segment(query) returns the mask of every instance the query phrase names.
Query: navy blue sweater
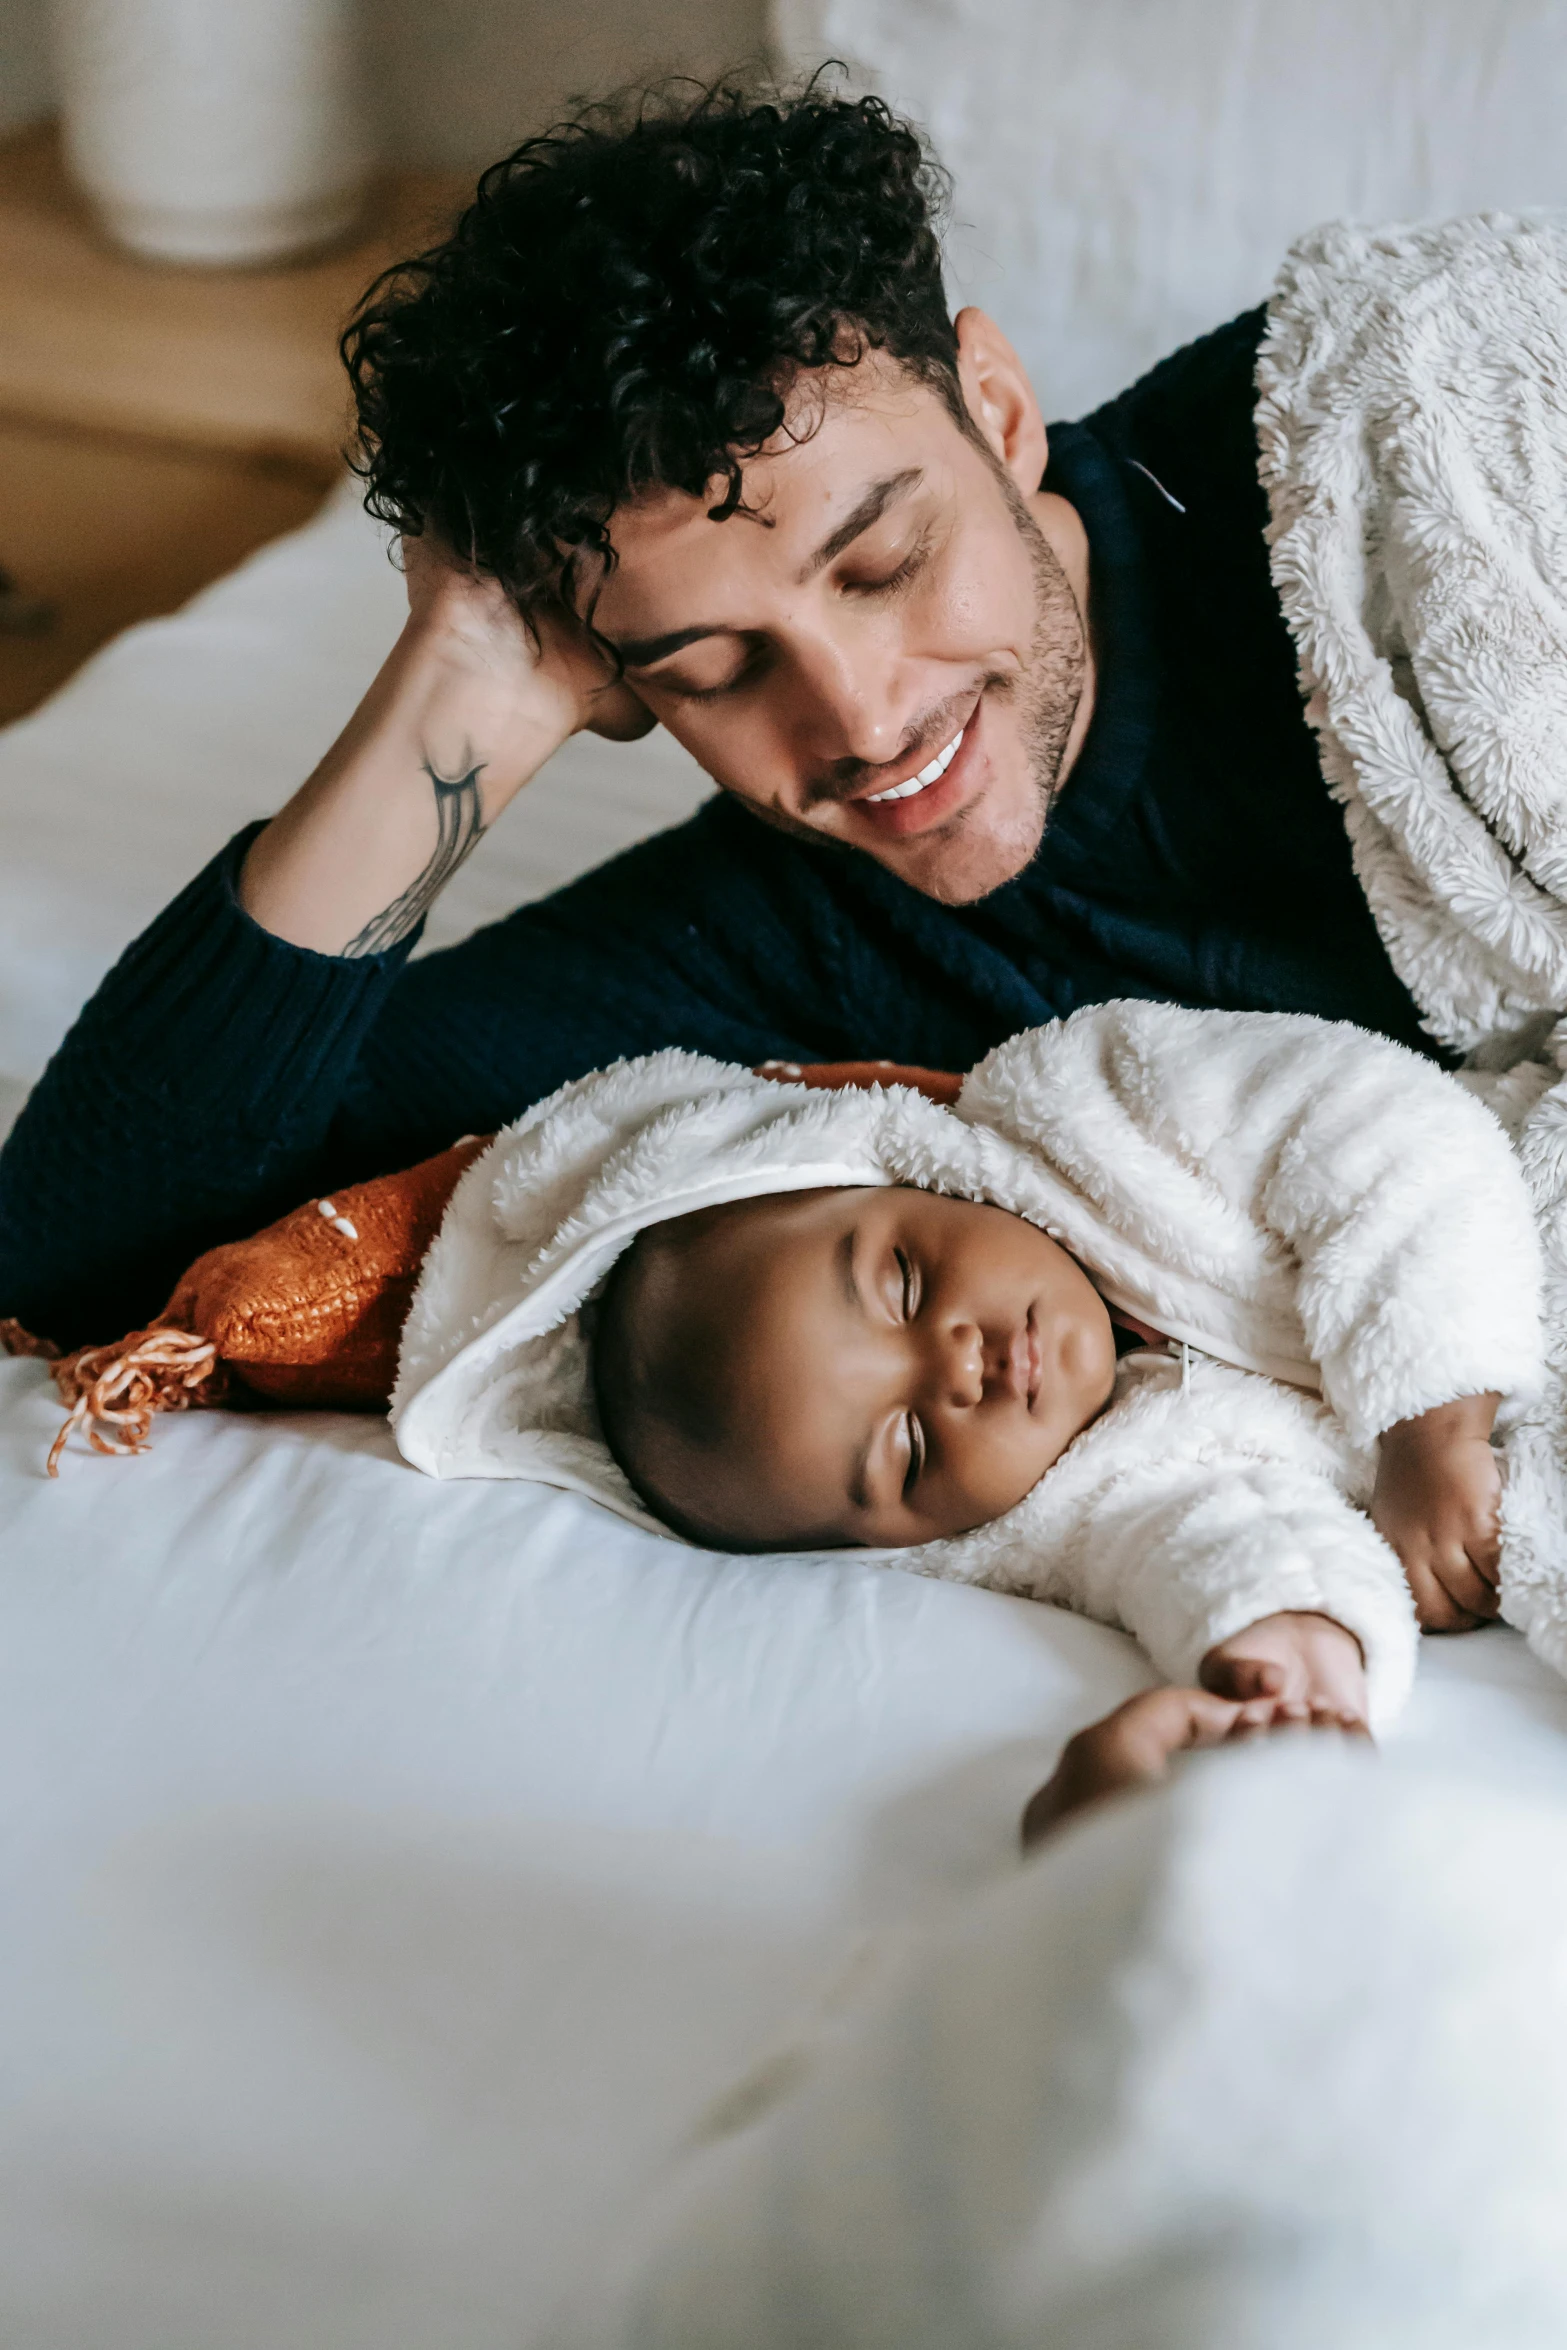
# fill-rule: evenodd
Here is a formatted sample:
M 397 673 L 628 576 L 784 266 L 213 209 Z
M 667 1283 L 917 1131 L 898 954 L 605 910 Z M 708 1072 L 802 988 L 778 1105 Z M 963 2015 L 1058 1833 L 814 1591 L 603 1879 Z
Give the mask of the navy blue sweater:
M 1052 428 L 1047 482 L 1080 512 L 1088 535 L 1100 690 L 1091 729 L 1035 860 L 1019 878 L 972 907 L 935 905 L 862 855 L 786 839 L 719 794 L 687 822 L 450 949 L 408 964 L 408 949 L 354 961 L 313 954 L 263 932 L 239 909 L 233 887 L 253 826 L 191 883 L 110 972 L 48 1067 L 0 1157 L 0 1311 L 63 1342 L 111 1336 L 154 1313 L 194 1255 L 342 1182 L 410 1163 L 465 1132 L 492 1130 L 568 1079 L 624 1055 L 676 1044 L 742 1062 L 882 1056 L 959 1069 L 1017 1030 L 1118 995 L 1341 1016 L 1430 1049 L 1377 937 L 1302 713 L 1292 646 L 1268 575 L 1252 416 L 1259 310 L 1189 347 L 1084 422 Z

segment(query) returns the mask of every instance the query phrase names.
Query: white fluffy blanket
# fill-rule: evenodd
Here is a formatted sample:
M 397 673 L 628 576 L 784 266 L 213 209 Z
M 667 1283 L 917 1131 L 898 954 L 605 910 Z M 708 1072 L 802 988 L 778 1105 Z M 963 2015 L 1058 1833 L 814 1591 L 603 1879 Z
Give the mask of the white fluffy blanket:
M 1293 248 L 1273 294 L 1259 368 L 1261 473 L 1270 498 L 1273 577 L 1300 655 L 1302 682 L 1329 784 L 1344 805 L 1358 872 L 1390 956 L 1438 1037 L 1463 1052 L 1567 1010 L 1567 224 L 1557 220 L 1485 218 L 1378 232 L 1338 223 Z
M 1541 1094 L 1518 1142 L 1544 1246 L 1551 1381 L 1510 1441 L 1507 1518 L 1511 1613 L 1558 1670 L 1567 1658 L 1567 1115 L 1558 1017 L 1567 1009 L 1567 225 L 1558 217 L 1490 217 L 1383 232 L 1332 225 L 1295 246 L 1276 286 L 1259 370 L 1261 471 L 1271 500 L 1273 576 L 1300 654 L 1302 682 L 1329 784 L 1344 805 L 1358 873 L 1391 957 L 1437 1036 L 1497 1071 L 1516 1111 Z
M 1536 1250 L 1527 1196 L 1502 1127 L 1451 1079 L 1403 1047 L 1318 1020 L 1118 1003 L 1012 1039 L 972 1074 L 952 1111 L 901 1088 L 828 1095 L 671 1051 L 571 1084 L 499 1137 L 463 1178 L 424 1271 L 405 1332 L 393 1423 L 404 1455 L 435 1476 L 524 1476 L 581 1488 L 653 1526 L 605 1450 L 595 1419 L 581 1308 L 641 1227 L 717 1201 L 813 1187 L 904 1184 L 998 1204 L 1059 1237 L 1116 1303 L 1201 1352 L 1187 1373 L 1152 1351 L 1126 1357 L 1114 1402 L 1012 1512 L 968 1536 L 889 1554 L 915 1570 L 1061 1602 L 1131 1631 L 1170 1679 L 1191 1679 L 1208 1647 L 1278 1608 L 1319 1609 L 1351 1627 L 1366 1648 L 1375 1721 L 1396 1713 L 1414 1671 L 1415 1621 L 1398 1563 L 1363 1513 L 1379 1430 L 1461 1392 L 1531 1393 L 1539 1371 Z

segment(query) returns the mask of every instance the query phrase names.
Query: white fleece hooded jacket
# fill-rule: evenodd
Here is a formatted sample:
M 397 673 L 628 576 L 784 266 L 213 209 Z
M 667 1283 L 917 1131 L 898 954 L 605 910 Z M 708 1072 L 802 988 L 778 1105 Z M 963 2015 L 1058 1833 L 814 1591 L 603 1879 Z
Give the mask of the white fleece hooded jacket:
M 1528 1194 L 1502 1126 L 1451 1077 L 1390 1042 L 1310 1018 L 1194 1011 L 1142 1002 L 1102 1005 L 1011 1040 L 974 1070 L 951 1110 L 902 1087 L 834 1094 L 776 1082 L 680 1051 L 663 1052 L 570 1084 L 503 1132 L 462 1178 L 426 1263 L 405 1332 L 392 1418 L 404 1456 L 435 1476 L 525 1477 L 584 1490 L 661 1534 L 611 1460 L 598 1431 L 581 1310 L 641 1227 L 723 1201 L 823 1186 L 904 1184 L 1000 1205 L 1041 1226 L 1083 1262 L 1107 1299 L 1189 1347 L 1188 1366 L 1149 1349 L 1123 1358 L 1112 1403 L 1010 1514 L 965 1536 L 881 1555 L 909 1569 L 1057 1602 L 1129 1630 L 1171 1680 L 1191 1681 L 1208 1648 L 1278 1609 L 1320 1610 L 1349 1627 L 1366 1651 L 1374 1728 L 1394 1718 L 1412 1681 L 1417 1627 L 1398 1561 L 1365 1516 L 1380 1431 L 1451 1398 L 1493 1389 L 1521 1403 L 1542 1379 L 1538 1253 Z

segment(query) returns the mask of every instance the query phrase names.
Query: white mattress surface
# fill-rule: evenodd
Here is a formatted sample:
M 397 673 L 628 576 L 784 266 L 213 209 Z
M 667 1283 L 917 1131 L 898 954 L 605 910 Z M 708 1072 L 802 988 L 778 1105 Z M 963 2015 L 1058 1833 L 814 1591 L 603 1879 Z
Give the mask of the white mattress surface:
M 1156 1795 L 1086 1818 L 942 1922 L 865 1965 L 830 2014 L 760 2066 L 605 2259 L 549 2350 L 1056 2350 L 1556 2350 L 1567 2336 L 1567 2050 L 1560 2019 L 1567 1960 L 1567 1805 L 1489 1786 L 1482 1771 L 1305 1737 L 1199 1758 Z
M 0 1363 L 0 1777 L 8 1906 L 0 1969 L 0 2337 L 41 2350 L 423 2350 L 524 2344 L 717 2092 L 841 1974 L 866 1929 L 940 1909 L 1010 1869 L 1017 1811 L 1067 1733 L 1141 1684 L 1144 1667 L 1121 1637 L 1054 1611 L 855 1563 L 799 1571 L 687 1552 L 545 1490 L 420 1480 L 372 1418 L 214 1415 L 162 1426 L 152 1455 L 128 1464 L 72 1457 L 57 1487 L 39 1475 L 58 1405 L 38 1366 Z M 1505 1631 L 1430 1647 L 1405 1740 L 1512 1783 L 1567 1789 L 1567 1692 Z
M 840 1973 L 866 1930 L 942 1908 L 1010 1869 L 1016 1812 L 1065 1735 L 1141 1683 L 1130 1643 L 1058 1613 L 853 1562 L 798 1571 L 668 1547 L 561 1493 L 420 1480 L 371 1417 L 218 1414 L 163 1424 L 143 1461 L 69 1457 L 58 1485 L 40 1474 L 59 1408 L 38 1365 L 0 1362 L 0 1791 L 6 1915 L 0 1942 L 0 2340 L 38 2350 L 519 2350 L 721 2086 Z M 0 740 L 0 1064 L 19 1090 L 117 948 L 239 820 L 280 800 L 345 715 L 397 624 L 399 591 L 371 531 L 343 504 L 175 618 L 122 639 L 48 709 Z M 690 806 L 702 782 L 658 737 L 635 753 L 578 745 L 510 813 L 443 907 L 446 934 Z M 1504 1632 L 1430 1648 L 1407 1737 L 1511 1785 L 1567 1786 L 1567 1693 Z

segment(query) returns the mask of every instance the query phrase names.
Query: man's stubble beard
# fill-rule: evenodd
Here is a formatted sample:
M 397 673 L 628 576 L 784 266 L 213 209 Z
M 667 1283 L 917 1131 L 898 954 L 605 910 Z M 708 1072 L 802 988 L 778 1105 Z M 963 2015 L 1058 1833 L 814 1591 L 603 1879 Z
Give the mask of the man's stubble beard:
M 1062 768 L 1087 677 L 1086 622 L 1062 566 L 1008 473 L 984 450 L 1029 557 L 1033 586 L 1034 622 L 1028 657 L 1021 674 L 987 679 L 981 697 L 1016 710 L 1033 791 L 1008 818 L 976 833 L 987 799 L 970 804 L 908 859 L 901 877 L 940 904 L 973 904 L 1019 876 L 1037 854 L 1062 782 Z

